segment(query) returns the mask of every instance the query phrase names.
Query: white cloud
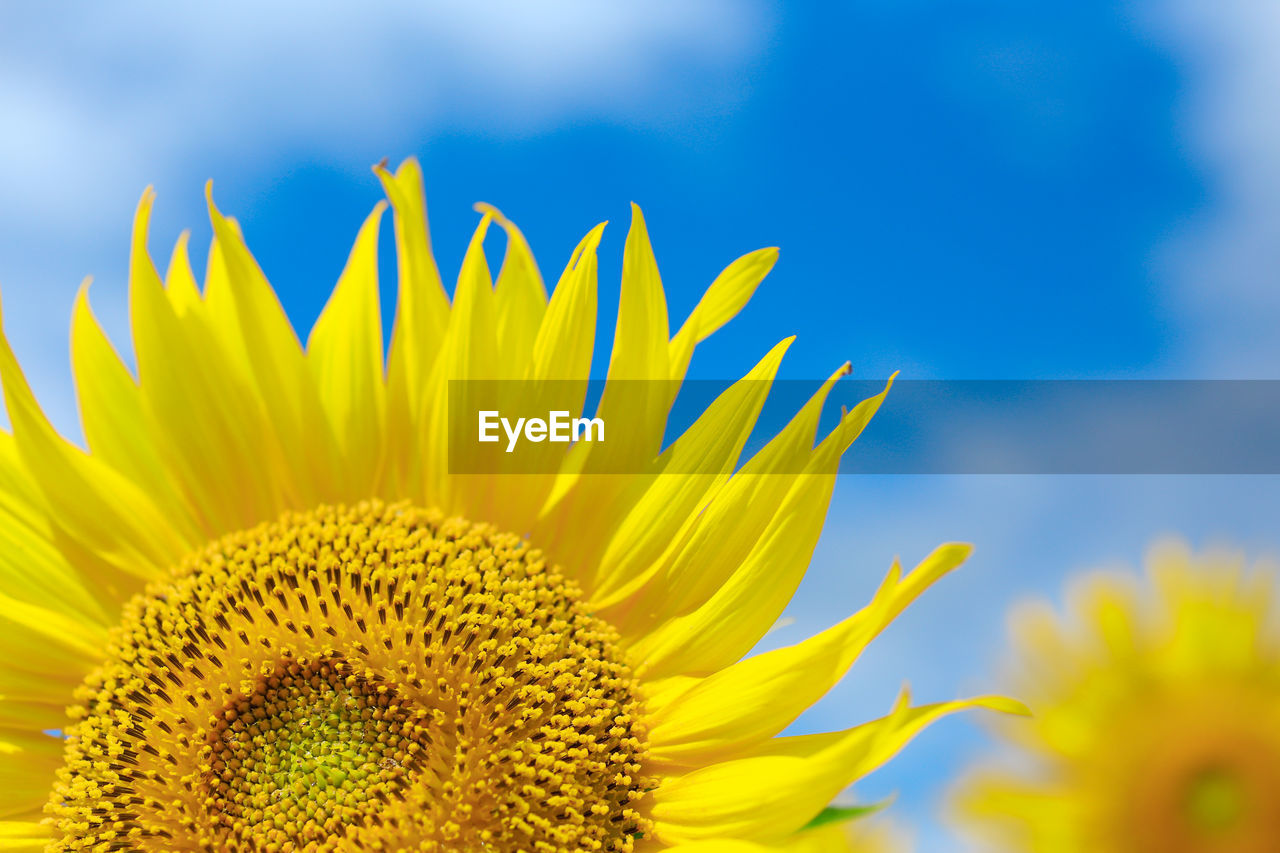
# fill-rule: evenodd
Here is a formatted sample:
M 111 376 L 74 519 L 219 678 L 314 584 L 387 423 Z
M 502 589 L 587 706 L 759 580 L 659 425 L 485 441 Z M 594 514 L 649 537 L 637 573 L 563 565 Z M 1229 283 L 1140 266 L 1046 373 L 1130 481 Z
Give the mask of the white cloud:
M 0 35 L 0 102 L 7 120 L 0 140 L 4 187 L 31 188 L 44 168 L 56 166 L 111 180 L 98 166 L 165 168 L 195 151 L 227 144 L 260 148 L 303 137 L 309 146 L 342 150 L 425 125 L 478 128 L 493 134 L 535 129 L 576 114 L 645 121 L 660 89 L 664 109 L 679 108 L 678 87 L 666 87 L 673 75 L 738 62 L 762 42 L 769 24 L 762 7 L 727 2 L 622 4 L 572 0 L 539 3 L 440 1 L 392 2 L 371 7 L 347 3 L 227 3 L 208 9 L 154 2 L 82 7 L 56 14 L 47 6 L 33 7 L 26 17 L 12 11 Z M 73 182 L 60 177 L 47 211 L 66 224 L 58 199 Z
M 1274 101 L 1280 88 L 1280 5 L 1252 0 L 1168 0 L 1147 17 L 1152 28 L 1180 61 L 1186 85 L 1181 128 L 1191 156 L 1205 168 L 1210 194 L 1208 209 L 1173 238 L 1162 261 L 1174 287 L 1174 309 L 1185 317 L 1192 361 L 1186 366 L 1199 375 L 1274 379 L 1280 372 L 1280 273 L 1280 114 Z
M 765 45 L 773 22 L 763 2 L 653 0 L 649 2 L 401 0 L 373 5 L 338 2 L 240 2 L 198 6 L 155 2 L 7 5 L 0 12 L 0 268 L 7 326 L 37 385 L 63 387 L 61 395 L 43 395 L 59 425 L 73 429 L 75 417 L 66 380 L 66 318 L 72 293 L 84 273 L 122 270 L 125 226 L 137 194 L 148 183 L 199 187 L 214 161 L 232 156 L 260 162 L 285 157 L 340 160 L 366 156 L 369 161 L 438 132 L 457 131 L 519 136 L 582 120 L 663 126 L 699 107 L 699 81 L 739 66 Z M 110 326 L 122 328 L 124 311 L 116 289 L 95 299 Z

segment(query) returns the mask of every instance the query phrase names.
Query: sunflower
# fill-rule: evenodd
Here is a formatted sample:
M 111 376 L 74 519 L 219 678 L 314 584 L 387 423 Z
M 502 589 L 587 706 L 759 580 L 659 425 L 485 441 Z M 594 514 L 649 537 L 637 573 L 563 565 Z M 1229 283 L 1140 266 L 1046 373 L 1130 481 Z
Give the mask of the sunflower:
M 446 387 L 451 379 L 585 380 L 591 369 L 600 224 L 578 244 L 550 298 L 521 231 L 486 205 L 449 301 L 430 250 L 419 165 L 409 159 L 394 173 L 375 167 L 394 212 L 400 300 L 385 361 L 376 281 L 380 202 L 360 229 L 348 262 L 304 349 L 233 221 L 208 202 L 215 237 L 201 288 L 182 236 L 161 279 L 146 250 L 152 191 L 138 206 L 132 241 L 129 295 L 137 380 L 97 324 L 82 288 L 72 316 L 72 353 L 87 453 L 57 434 L 40 410 L 7 341 L 0 343 L 0 375 L 13 432 L 0 435 L 0 846 L 7 849 L 520 851 L 718 849 L 726 843 L 809 850 L 840 810 L 825 810 L 835 793 L 885 761 L 930 720 L 965 706 L 1009 707 L 995 698 L 913 707 L 904 700 L 883 719 L 827 735 L 774 737 L 843 675 L 869 640 L 930 583 L 966 558 L 966 546 L 943 545 L 906 577 L 895 563 L 869 606 L 804 643 L 743 659 L 793 595 L 819 534 L 840 457 L 879 406 L 883 393 L 857 406 L 814 446 L 819 414 L 838 370 L 775 439 L 731 475 L 789 339 L 719 398 L 669 450 L 719 459 L 714 473 L 660 474 L 640 463 L 659 458 L 670 399 L 659 400 L 608 448 L 648 474 L 596 476 L 579 452 L 546 476 L 453 476 L 447 463 Z M 694 347 L 740 310 L 777 258 L 771 248 L 745 255 L 722 272 L 674 337 L 643 217 L 636 208 L 624 251 L 620 307 L 602 411 L 617 380 L 683 378 Z M 482 247 L 491 224 L 506 230 L 507 252 L 495 282 Z
M 1012 682 L 1036 716 L 1000 726 L 1017 762 L 988 763 L 956 787 L 957 816 L 995 850 L 1065 853 L 1267 853 L 1280 850 L 1280 642 L 1275 573 L 1268 567 L 1246 568 L 1242 560 L 1224 552 L 1193 556 L 1185 546 L 1169 543 L 1152 550 L 1143 580 L 1119 573 L 1088 576 L 1074 587 L 1068 614 L 1061 618 L 1044 603 L 1028 604 L 1013 612 L 1012 641 L 1020 654 Z
M 829 822 L 807 829 L 776 845 L 734 840 L 705 841 L 684 845 L 681 849 L 696 853 L 791 853 L 903 853 L 911 848 L 893 826 L 877 820 L 844 823 Z

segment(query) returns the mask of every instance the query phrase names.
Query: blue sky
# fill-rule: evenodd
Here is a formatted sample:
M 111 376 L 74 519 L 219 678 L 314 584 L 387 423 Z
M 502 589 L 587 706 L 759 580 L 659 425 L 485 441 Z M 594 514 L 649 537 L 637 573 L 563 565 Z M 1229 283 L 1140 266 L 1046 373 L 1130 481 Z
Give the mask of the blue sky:
M 780 245 L 781 261 L 746 312 L 699 350 L 691 375 L 719 380 L 742 374 L 777 339 L 798 333 L 782 375 L 819 378 L 847 359 L 861 378 L 1016 378 L 1275 377 L 1280 299 L 1272 282 L 1280 236 L 1280 128 L 1269 98 L 1280 82 L 1280 12 L 1245 0 L 1033 4 L 996 0 L 781 4 L 754 2 L 559 3 L 389 3 L 376 15 L 322 2 L 194 14 L 160 4 L 127 3 L 107 11 L 49 5 L 0 9 L 0 279 L 7 330 L 55 421 L 76 432 L 65 339 L 71 299 L 82 276 L 94 274 L 93 305 L 121 342 L 127 333 L 124 276 L 131 209 L 148 182 L 160 191 L 152 247 L 160 255 L 185 226 L 207 244 L 201 184 L 212 176 L 220 207 L 236 215 L 297 326 L 307 329 L 325 301 L 360 222 L 380 194 L 368 166 L 385 156 L 422 158 L 436 249 L 446 277 L 456 271 L 482 199 L 496 204 L 522 226 L 549 278 L 592 224 L 611 220 L 602 252 L 602 329 L 610 330 L 629 200 L 644 206 L 675 318 L 682 318 L 724 263 L 757 246 Z M 859 606 L 895 553 L 913 561 L 946 538 L 975 541 L 978 555 L 890 630 L 853 676 L 797 729 L 840 726 L 883 710 L 904 678 L 926 700 L 990 686 L 1007 605 L 1023 593 L 1054 593 L 1069 570 L 1137 561 L 1152 537 L 1175 530 L 1196 542 L 1233 541 L 1253 553 L 1275 552 L 1278 482 L 1268 477 L 844 477 L 838 486 L 826 535 L 786 627 L 769 641 L 789 642 Z M 943 781 L 982 745 L 972 722 L 940 725 L 864 788 L 867 797 L 898 790 L 897 813 L 926 851 L 956 849 L 932 816 Z

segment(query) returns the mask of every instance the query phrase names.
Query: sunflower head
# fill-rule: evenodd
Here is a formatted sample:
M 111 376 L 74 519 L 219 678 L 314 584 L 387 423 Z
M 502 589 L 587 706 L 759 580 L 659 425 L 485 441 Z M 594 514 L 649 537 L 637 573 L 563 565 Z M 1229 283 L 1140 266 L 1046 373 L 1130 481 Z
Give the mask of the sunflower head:
M 668 411 L 696 346 L 740 311 L 776 259 L 776 250 L 756 250 L 728 265 L 674 335 L 644 218 L 636 208 L 624 251 L 617 329 L 598 415 L 618 425 L 607 444 L 573 444 L 547 470 L 455 475 L 449 465 L 448 387 L 452 381 L 588 382 L 595 334 L 598 225 L 579 243 L 550 295 L 521 231 L 486 205 L 450 297 L 430 252 L 420 169 L 411 159 L 394 172 L 376 168 L 394 214 L 400 293 L 389 352 L 384 353 L 378 294 L 378 233 L 385 202 L 368 216 L 327 307 L 303 346 L 237 227 L 208 200 L 215 239 L 199 285 L 181 238 L 162 278 L 146 245 L 152 193 L 144 193 L 135 224 L 128 284 L 136 377 L 100 329 L 83 289 L 73 309 L 72 351 L 87 451 L 50 427 L 6 340 L 0 335 L 0 379 L 14 432 L 0 434 L 0 842 L 5 849 L 181 850 L 423 850 L 438 853 L 668 850 L 689 844 L 792 849 L 835 831 L 811 826 L 841 789 L 883 763 L 934 718 L 973 705 L 1012 709 L 1004 700 L 985 698 L 913 707 L 905 698 L 883 719 L 824 735 L 777 737 L 848 670 L 866 644 L 931 583 L 967 558 L 968 546 L 943 545 L 908 574 L 895 563 L 870 604 L 800 645 L 747 657 L 798 586 L 821 529 L 840 459 L 885 398 L 883 392 L 845 412 L 832 432 L 818 433 L 824 400 L 848 366 L 836 370 L 778 436 L 748 460 L 741 457 L 790 339 L 775 345 L 665 450 Z M 483 247 L 493 225 L 506 231 L 506 256 L 495 279 Z M 652 380 L 642 405 L 622 404 L 617 386 Z M 708 460 L 675 473 L 663 473 L 667 458 Z
M 514 536 L 408 507 L 370 503 L 347 509 L 324 507 L 225 537 L 180 564 L 174 575 L 128 603 L 103 657 L 108 662 L 85 681 L 69 732 L 67 758 L 50 804 L 61 826 L 87 841 L 113 837 L 186 849 L 319 848 L 338 836 L 357 848 L 417 849 L 433 838 L 463 850 L 518 849 L 527 838 L 545 838 L 565 849 L 612 849 L 648 828 L 633 806 L 647 786 L 638 761 L 644 749 L 636 686 L 619 650 L 617 633 L 587 612 L 577 587 Z
M 1195 557 L 1182 545 L 1167 544 L 1152 551 L 1144 580 L 1116 573 L 1087 576 L 1073 588 L 1068 613 L 1060 616 L 1043 604 L 1027 604 L 1013 614 L 1011 639 L 1019 655 L 1010 686 L 1027 699 L 1035 717 L 999 726 L 1020 767 L 992 764 L 977 770 L 957 787 L 958 817 L 1001 849 L 1104 853 L 1260 853 L 1280 850 L 1280 639 L 1274 568 L 1266 565 L 1247 570 L 1239 559 L 1221 552 Z

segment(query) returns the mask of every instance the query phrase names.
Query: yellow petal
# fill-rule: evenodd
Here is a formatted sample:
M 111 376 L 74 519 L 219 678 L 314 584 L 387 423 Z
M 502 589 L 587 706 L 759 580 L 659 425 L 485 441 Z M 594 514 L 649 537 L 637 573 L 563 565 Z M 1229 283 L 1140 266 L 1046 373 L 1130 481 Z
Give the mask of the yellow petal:
M 120 576 L 109 568 L 90 572 L 98 567 L 94 561 L 71 561 L 55 541 L 58 535 L 49 522 L 47 504 L 40 489 L 23 467 L 13 435 L 0 432 L 0 593 L 27 602 L 44 605 L 80 620 L 105 625 L 115 622 L 114 606 L 120 602 L 124 593 L 119 587 Z M 130 593 L 135 587 L 126 584 Z
M 392 490 L 399 495 L 405 494 L 413 465 L 412 448 L 421 437 L 412 418 L 424 408 L 423 398 L 428 392 L 428 379 L 449 325 L 450 306 L 431 248 L 421 170 L 416 160 L 410 157 L 401 164 L 394 176 L 381 165 L 373 167 L 393 208 L 398 268 L 397 306 L 387 367 L 388 397 L 388 457 L 399 463 L 391 471 L 398 483 Z
M 606 223 L 600 223 L 578 243 L 552 295 L 535 343 L 527 375 L 530 381 L 564 383 L 560 387 L 576 412 L 582 410 L 587 390 L 594 345 L 597 304 L 598 268 L 597 251 Z M 542 507 L 535 531 L 536 538 L 551 550 L 556 550 L 561 542 L 572 542 L 594 551 L 602 548 L 607 534 L 602 534 L 589 544 L 573 538 L 571 528 L 575 527 L 575 502 L 565 500 L 580 484 L 579 476 L 591 446 L 581 442 L 570 449 Z
M 11 730 L 0 730 L 0 820 L 10 834 L 9 839 L 23 839 L 22 829 L 13 825 L 20 821 L 38 820 L 53 784 L 56 771 L 62 762 L 62 739 L 36 732 L 28 733 Z M 0 834 L 0 841 L 6 837 Z
M 677 381 L 684 377 L 695 346 L 715 332 L 736 315 L 747 303 L 764 277 L 771 271 L 778 258 L 778 248 L 767 248 L 752 252 L 734 261 L 715 279 L 670 344 L 671 377 Z
M 23 666 L 44 672 L 50 692 L 37 695 L 24 695 L 24 699 L 49 700 L 70 699 L 69 688 L 82 679 L 101 661 L 108 637 L 107 628 L 100 624 L 78 620 L 64 612 L 21 601 L 0 593 L 0 649 L 6 661 L 21 662 Z M 0 672 L 0 694 L 17 698 L 12 690 L 6 691 L 8 672 Z
M 554 514 L 545 509 L 543 515 L 550 523 L 539 527 L 540 541 L 567 568 L 578 570 L 578 579 L 590 595 L 596 565 L 610 532 L 626 512 L 630 502 L 624 492 L 634 481 L 615 472 L 643 470 L 658 456 L 675 383 L 663 381 L 669 378 L 669 331 L 665 296 L 641 210 L 632 204 L 632 224 L 625 243 L 619 309 L 610 364 L 597 415 L 606 423 L 627 424 L 625 429 L 614 431 L 607 442 L 580 443 L 566 457 L 565 469 L 548 500 Z M 585 472 L 593 476 L 579 478 Z
M 138 480 L 160 500 L 173 507 L 178 518 L 185 503 L 189 507 L 205 539 L 274 517 L 281 507 L 280 488 L 289 479 L 281 476 L 283 465 L 262 405 L 248 384 L 249 376 L 229 367 L 227 355 L 233 345 L 215 340 L 203 311 L 180 317 L 167 297 L 147 250 L 147 230 L 154 193 L 146 192 L 139 205 L 135 222 L 130 268 L 130 313 L 147 428 L 123 437 L 125 441 L 154 448 L 166 477 L 175 482 L 180 500 L 167 494 L 154 478 Z M 146 447 L 139 449 L 140 458 L 145 459 Z
M 632 488 L 648 486 L 618 527 L 601 560 L 592 601 L 602 612 L 626 598 L 663 565 L 662 555 L 682 539 L 681 530 L 692 526 L 708 495 L 728 480 L 754 427 L 788 347 L 795 337 L 780 342 L 744 377 L 718 396 L 688 430 L 663 453 L 656 464 L 657 473 L 636 481 Z M 618 612 L 620 628 L 626 614 Z
M 651 703 L 650 730 L 651 757 L 660 765 L 694 766 L 725 758 L 781 731 L 814 703 L 842 678 L 863 650 L 912 600 L 940 577 L 960 565 L 971 551 L 970 546 L 954 544 L 938 548 L 902 581 L 896 563 L 870 605 L 844 621 L 802 643 L 750 657 L 704 679 L 688 691 L 655 708 Z
M 505 255 L 495 286 L 496 324 L 496 339 L 504 374 L 502 378 L 521 379 L 530 358 L 534 342 L 547 307 L 547 298 L 544 284 L 531 251 L 521 231 L 494 206 L 482 203 L 474 206 L 478 212 L 490 214 L 507 234 L 507 246 Z
M 239 234 L 213 203 L 211 182 L 205 187 L 208 209 L 230 285 L 229 292 L 259 395 L 285 454 L 301 505 L 312 505 L 339 497 L 330 467 L 316 465 L 314 460 L 334 458 L 336 446 L 300 343 L 276 295 Z
M 680 540 L 675 540 L 646 583 L 628 602 L 625 620 L 631 631 L 650 630 L 655 623 L 687 613 L 704 603 L 740 565 L 773 516 L 810 457 L 824 401 L 837 379 L 849 372 L 847 363 L 826 381 L 787 426 L 750 460 L 713 496 Z
M 903 701 L 888 717 L 843 732 L 767 741 L 753 756 L 706 767 L 662 784 L 652 795 L 655 835 L 664 842 L 673 843 L 710 838 L 737 838 L 765 842 L 780 842 L 807 825 L 843 788 L 885 763 L 927 725 L 947 714 L 973 707 L 984 707 L 1007 712 L 1022 712 L 1021 706 L 1000 697 L 979 698 L 912 708 Z
M 191 542 L 200 536 L 200 528 L 185 499 L 174 483 L 153 442 L 147 440 L 149 425 L 140 390 L 90 310 L 87 280 L 78 293 L 73 310 L 71 336 L 71 355 L 84 433 L 90 452 L 143 488 L 158 504 L 168 509 L 171 522 Z
M 929 725 L 947 715 L 969 709 L 984 709 L 1017 716 L 1030 716 L 1030 711 L 1022 703 L 1004 696 L 989 695 L 948 702 L 916 706 L 910 705 L 910 691 L 903 688 L 890 715 L 850 729 L 835 732 L 769 739 L 752 750 L 751 757 L 792 757 L 807 758 L 857 755 L 859 776 L 868 774 L 889 760 L 916 735 Z
M 688 614 L 668 621 L 632 646 L 638 671 L 650 679 L 679 674 L 709 675 L 740 659 L 778 618 L 802 578 L 820 534 L 841 455 L 864 428 L 884 398 L 886 391 L 855 406 L 814 452 L 806 470 L 792 484 L 769 523 L 733 575 L 707 602 Z
M 594 344 L 597 308 L 598 268 L 597 251 L 606 223 L 600 223 L 579 241 L 554 291 L 542 320 L 532 352 L 532 360 L 527 376 L 533 381 L 566 380 L 588 380 Z
M 421 432 L 424 455 L 420 474 L 426 502 L 469 517 L 487 517 L 489 491 L 493 485 L 491 477 L 473 475 L 449 476 L 449 430 L 447 401 L 449 381 L 497 379 L 493 283 L 482 246 L 493 218 L 485 213 L 472 237 L 461 268 L 445 341 L 428 380 L 428 391 L 424 399 L 431 403 L 413 417 Z
M 525 382 L 516 390 L 533 397 L 544 393 L 553 398 L 557 409 L 567 409 L 572 417 L 580 416 L 585 402 L 593 351 L 597 305 L 597 250 L 604 226 L 603 222 L 586 235 L 574 250 L 544 312 L 533 343 L 530 357 L 523 362 Z M 556 503 L 577 480 L 577 469 L 588 446 L 582 443 L 572 448 L 562 464 L 563 474 L 538 475 L 525 473 L 510 478 L 503 489 L 503 500 L 495 506 L 495 521 L 501 519 L 510 529 L 531 530 L 538 524 L 540 512 L 548 502 Z M 549 444 L 536 446 L 548 456 L 559 451 Z M 548 531 L 542 528 L 538 534 L 539 541 Z M 528 410 L 544 411 L 547 407 L 537 406 Z M 551 518 L 559 518 L 559 513 L 550 513 Z M 544 544 L 554 544 L 549 536 Z
M 30 820 L 8 821 L 0 821 L 0 850 L 13 851 L 29 851 L 33 853 L 44 851 L 52 839 L 52 829 L 34 817 Z
M 41 411 L 13 353 L 7 337 L 0 333 L 0 376 L 19 454 L 26 469 L 40 488 L 52 514 L 67 533 L 127 575 L 143 578 L 154 576 L 190 550 L 190 546 L 173 527 L 166 513 L 161 512 L 133 483 L 96 458 L 87 455 L 58 435 Z
M 599 416 L 607 422 L 626 423 L 630 426 L 615 440 L 594 446 L 603 450 L 601 455 L 616 463 L 621 459 L 643 465 L 657 456 L 671 400 L 669 384 L 661 381 L 669 377 L 669 334 L 666 301 L 644 218 L 638 206 L 632 204 L 632 223 L 625 244 L 617 323 L 606 385 L 602 393 Z M 632 380 L 646 380 L 643 384 L 619 385 Z M 614 470 L 626 470 L 626 464 L 610 466 Z
M 253 382 L 253 370 L 238 319 L 234 296 L 222 247 L 215 232 L 211 241 L 204 278 L 204 320 L 210 333 L 225 351 L 226 369 L 234 368 L 251 386 Z M 239 235 L 239 224 L 232 218 L 228 218 L 227 223 Z
M 383 345 L 378 283 L 378 230 L 385 203 L 379 202 L 360 230 L 345 269 L 310 335 L 307 351 L 316 385 L 343 455 L 340 465 L 343 475 L 342 492 L 345 500 L 356 501 L 375 493 L 384 451 L 385 404 Z
M 166 293 L 176 314 L 182 316 L 198 309 L 202 300 L 189 258 L 189 244 L 190 232 L 184 229 L 176 242 L 165 277 Z

